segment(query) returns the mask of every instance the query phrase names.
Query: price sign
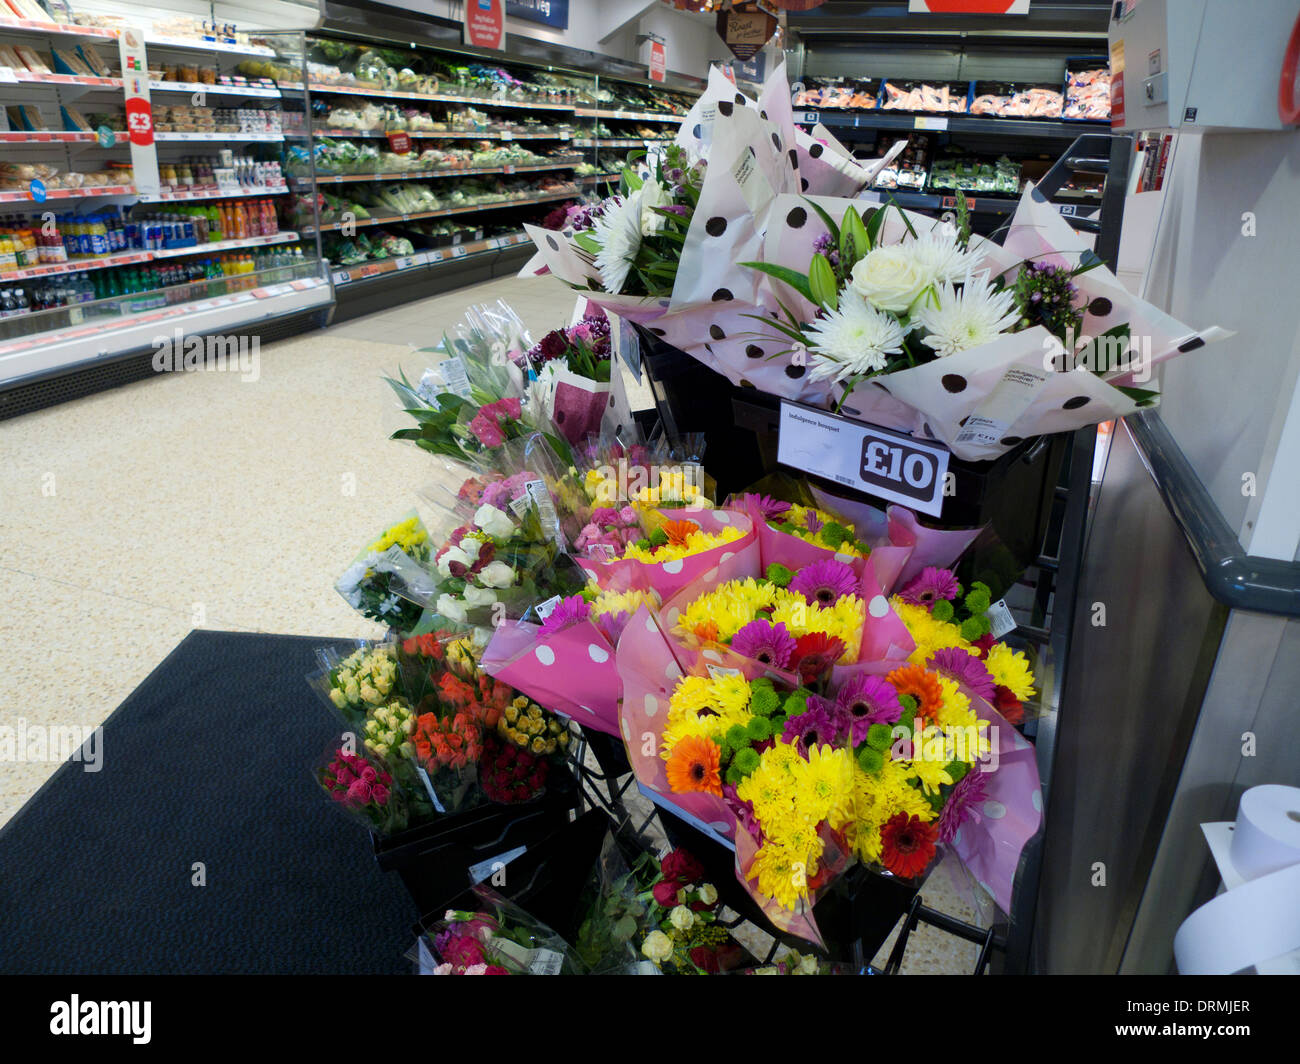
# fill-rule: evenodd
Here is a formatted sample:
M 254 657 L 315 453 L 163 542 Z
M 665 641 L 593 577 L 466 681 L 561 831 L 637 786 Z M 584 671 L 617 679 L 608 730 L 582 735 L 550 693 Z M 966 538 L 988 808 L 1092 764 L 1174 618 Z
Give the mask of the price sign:
M 777 458 L 780 463 L 937 517 L 943 507 L 943 490 L 950 452 L 939 444 L 925 442 L 881 428 L 783 401 L 781 407 Z
M 457 245 L 452 250 L 452 256 L 458 258 L 465 257 L 467 254 L 467 248 L 463 245 Z
M 407 132 L 403 131 L 390 131 L 386 134 L 390 145 L 390 149 L 393 153 L 403 155 L 408 154 L 411 150 L 411 145 L 410 138 Z
M 499 135 L 499 139 L 503 142 L 508 142 L 513 141 L 514 137 L 513 131 L 507 130 L 502 130 Z
M 125 93 L 125 115 L 135 186 L 140 195 L 159 196 L 161 189 L 149 88 L 148 67 L 143 36 L 139 29 L 132 27 L 122 31 L 119 36 L 119 55 Z
M 1059 213 L 1063 216 L 1076 216 L 1076 205 L 1072 204 L 1059 204 L 1057 207 Z
M 819 113 L 814 111 L 803 112 L 800 118 L 800 123 L 815 125 L 819 123 L 820 119 Z
M 947 117 L 930 117 L 918 116 L 914 121 L 914 129 L 919 130 L 946 131 L 949 125 Z
M 114 146 L 116 142 L 116 133 L 106 125 L 99 125 L 96 131 L 96 138 L 100 147 L 105 148 L 110 148 Z
M 39 179 L 33 179 L 30 184 L 30 193 L 32 200 L 38 203 L 46 202 L 47 194 L 47 189 L 43 182 Z

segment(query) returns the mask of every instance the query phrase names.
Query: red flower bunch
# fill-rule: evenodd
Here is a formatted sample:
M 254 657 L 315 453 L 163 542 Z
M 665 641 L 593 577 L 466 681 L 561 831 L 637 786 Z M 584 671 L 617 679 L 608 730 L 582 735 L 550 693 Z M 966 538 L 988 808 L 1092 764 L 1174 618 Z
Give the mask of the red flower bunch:
M 438 680 L 439 693 L 443 702 L 457 710 L 468 713 L 485 727 L 490 729 L 495 727 L 505 708 L 514 696 L 514 690 L 508 685 L 485 674 L 479 674 L 473 682 L 464 680 L 450 673 L 443 673 Z
M 521 417 L 521 402 L 518 397 L 504 398 L 482 406 L 469 424 L 470 429 L 485 447 L 498 447 L 505 442 L 506 422 L 511 420 L 518 421 Z
M 938 830 L 935 824 L 925 822 L 915 816 L 900 812 L 896 814 L 881 827 L 883 863 L 890 872 L 903 878 L 914 878 L 923 872 L 935 855 Z
M 441 639 L 449 633 L 437 632 L 435 633 L 426 633 L 422 635 L 406 639 L 402 645 L 403 652 L 409 656 L 422 656 L 432 658 L 438 661 L 443 660 L 445 653 L 444 646 Z
M 694 856 L 680 848 L 676 848 L 661 859 L 661 872 L 663 879 L 652 888 L 656 903 L 665 908 L 670 908 L 678 904 L 678 897 L 681 890 L 702 883 L 705 873 L 704 868 Z M 691 904 L 691 908 L 697 910 L 713 908 L 697 901 Z
M 391 792 L 392 779 L 388 773 L 378 769 L 363 758 L 340 750 L 323 773 L 322 783 L 333 799 L 354 808 L 372 803 L 381 807 L 387 805 Z
M 501 804 L 515 804 L 529 801 L 539 796 L 546 784 L 550 763 L 544 758 L 509 743 L 502 743 L 492 735 L 487 735 L 479 768 L 479 780 L 485 794 L 491 801 Z
M 479 760 L 483 752 L 483 735 L 478 724 L 470 714 L 461 712 L 447 718 L 441 718 L 433 713 L 423 714 L 416 719 L 416 728 L 410 737 L 419 758 L 429 768 L 449 767 L 459 769 Z

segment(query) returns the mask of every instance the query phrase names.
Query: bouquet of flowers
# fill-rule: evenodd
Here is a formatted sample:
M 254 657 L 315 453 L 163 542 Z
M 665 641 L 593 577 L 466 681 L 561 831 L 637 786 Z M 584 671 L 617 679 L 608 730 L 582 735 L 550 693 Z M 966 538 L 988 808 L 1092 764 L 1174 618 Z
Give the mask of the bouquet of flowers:
M 599 433 L 607 409 L 611 404 L 612 349 L 609 320 L 601 313 L 583 318 L 572 326 L 553 330 L 515 360 L 528 376 L 531 401 L 539 405 L 559 433 L 571 444 L 578 444 L 590 435 Z
M 383 705 L 399 681 L 395 643 L 361 641 L 357 649 L 343 657 L 333 648 L 323 648 L 316 652 L 322 668 L 309 678 L 309 682 L 349 725 L 359 724 L 371 708 Z
M 559 935 L 515 904 L 485 887 L 478 886 L 473 889 L 480 902 L 479 910 L 447 910 L 441 919 L 428 928 L 423 940 L 436 965 L 429 974 L 444 975 L 540 975 L 581 974 L 581 968 L 570 948 Z
M 375 541 L 358 553 L 336 584 L 336 589 L 351 605 L 365 616 L 402 631 L 413 629 L 419 620 L 422 602 L 428 599 L 430 580 L 423 566 L 429 559 L 430 548 L 428 531 L 413 511 L 401 521 L 385 530 Z
M 598 591 L 590 586 L 582 593 L 547 604 L 541 625 L 523 621 L 498 627 L 483 654 L 483 669 L 559 713 L 606 734 L 616 734 L 621 684 L 614 658 L 618 640 L 631 617 L 642 605 L 657 608 L 660 597 L 652 590 Z
M 316 776 L 321 786 L 340 807 L 362 819 L 368 827 L 380 834 L 390 834 L 402 831 L 410 824 L 412 812 L 406 794 L 394 781 L 381 759 L 354 754 L 341 745 L 330 756 L 327 762 L 317 769 Z

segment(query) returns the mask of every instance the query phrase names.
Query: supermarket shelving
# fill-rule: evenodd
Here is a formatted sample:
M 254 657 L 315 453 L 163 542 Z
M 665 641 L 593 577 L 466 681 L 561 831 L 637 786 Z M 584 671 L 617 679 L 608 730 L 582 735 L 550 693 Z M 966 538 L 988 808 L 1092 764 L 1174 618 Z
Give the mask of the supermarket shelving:
M 377 277 L 398 273 L 407 273 L 444 262 L 468 259 L 530 243 L 527 233 L 519 232 L 419 252 L 414 255 L 336 268 L 331 272 L 335 286 L 354 284 Z
M 335 175 L 317 174 L 314 180 L 315 184 L 331 184 L 399 180 L 418 180 L 448 177 L 464 177 L 484 175 L 509 175 L 573 169 L 576 164 L 570 163 L 472 168 L 448 168 L 420 171 L 398 171 Z M 290 178 L 294 188 L 312 187 L 311 179 Z
M 442 209 L 359 219 L 348 222 L 337 222 L 321 223 L 320 228 L 321 232 L 339 231 L 349 226 L 358 228 L 385 225 L 394 225 L 412 221 L 482 212 L 505 207 L 538 204 L 575 198 L 575 192 L 570 191 L 533 197 L 508 199 Z

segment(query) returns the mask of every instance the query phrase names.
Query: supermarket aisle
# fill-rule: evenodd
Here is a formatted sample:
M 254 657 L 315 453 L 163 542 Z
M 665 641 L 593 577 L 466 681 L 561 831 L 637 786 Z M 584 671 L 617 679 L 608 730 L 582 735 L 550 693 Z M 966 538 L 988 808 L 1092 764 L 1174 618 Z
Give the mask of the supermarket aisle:
M 430 455 L 386 437 L 405 421 L 380 376 L 401 369 L 418 377 L 426 363 L 412 348 L 433 344 L 470 303 L 507 296 L 531 328 L 545 329 L 568 312 L 567 295 L 556 301 L 554 280 L 505 278 L 262 348 L 257 380 L 243 381 L 235 374 L 191 373 L 147 380 L 0 424 L 3 552 L 0 556 L 0 594 L 5 602 L 0 638 L 25 675 L 0 702 L 0 725 L 98 725 L 192 628 L 342 636 L 374 635 L 380 628 L 353 612 L 331 588 L 357 549 L 389 519 L 415 503 L 417 489 L 437 473 Z M 8 819 L 53 771 L 54 764 L 18 762 L 0 770 L 0 823 Z

